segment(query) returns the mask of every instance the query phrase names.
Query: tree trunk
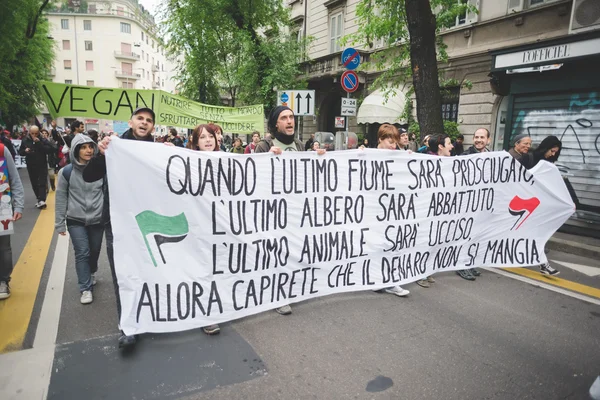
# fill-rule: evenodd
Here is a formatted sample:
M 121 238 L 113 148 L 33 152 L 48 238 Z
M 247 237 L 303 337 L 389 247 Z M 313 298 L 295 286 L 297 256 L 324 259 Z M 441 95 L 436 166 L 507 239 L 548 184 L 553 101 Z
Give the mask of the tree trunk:
M 406 17 L 410 39 L 410 52 L 414 86 L 416 98 L 417 117 L 422 137 L 429 134 L 444 134 L 441 106 L 441 94 L 439 86 L 437 61 L 436 56 L 436 21 L 431 9 L 429 0 L 405 0 Z

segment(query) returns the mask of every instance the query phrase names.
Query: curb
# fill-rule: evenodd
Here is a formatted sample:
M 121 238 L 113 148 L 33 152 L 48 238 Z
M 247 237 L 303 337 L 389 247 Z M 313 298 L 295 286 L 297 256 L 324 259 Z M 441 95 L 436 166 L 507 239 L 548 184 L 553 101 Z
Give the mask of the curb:
M 596 259 L 600 259 L 600 247 L 590 245 L 568 240 L 555 238 L 553 236 L 547 243 L 548 248 L 552 250 L 568 253 L 590 258 Z

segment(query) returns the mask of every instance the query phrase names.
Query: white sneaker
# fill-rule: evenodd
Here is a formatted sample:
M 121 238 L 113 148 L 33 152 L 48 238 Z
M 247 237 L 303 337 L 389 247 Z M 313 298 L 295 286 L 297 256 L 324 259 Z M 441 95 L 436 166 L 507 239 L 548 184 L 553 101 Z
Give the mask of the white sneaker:
M 92 285 L 94 286 L 98 283 L 97 282 L 95 274 L 91 274 Z
M 48 206 L 47 205 L 45 201 L 41 201 L 37 204 L 39 204 L 38 208 L 44 209 Z
M 402 288 L 401 286 L 395 286 L 393 287 L 384 289 L 385 292 L 391 294 L 398 295 L 396 296 L 404 297 L 406 296 L 411 292 L 407 290 Z
M 80 300 L 81 304 L 89 304 L 93 302 L 93 296 L 91 291 L 85 291 L 81 293 L 81 298 Z
M 37 207 L 35 208 L 40 208 L 40 203 L 42 202 L 38 201 L 35 206 Z
M 3 281 L 0 281 L 0 300 L 7 299 L 9 296 L 10 298 L 10 289 L 7 282 Z

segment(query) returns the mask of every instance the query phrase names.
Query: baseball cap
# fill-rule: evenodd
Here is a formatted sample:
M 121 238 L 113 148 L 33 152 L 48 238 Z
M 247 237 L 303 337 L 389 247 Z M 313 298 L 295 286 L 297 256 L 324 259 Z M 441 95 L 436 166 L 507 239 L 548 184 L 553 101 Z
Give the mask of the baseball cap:
M 146 112 L 150 113 L 154 122 L 156 122 L 156 119 L 155 114 L 153 110 L 147 107 L 140 107 L 136 109 L 135 109 L 133 113 L 132 112 L 132 117 L 136 115 L 141 112 Z

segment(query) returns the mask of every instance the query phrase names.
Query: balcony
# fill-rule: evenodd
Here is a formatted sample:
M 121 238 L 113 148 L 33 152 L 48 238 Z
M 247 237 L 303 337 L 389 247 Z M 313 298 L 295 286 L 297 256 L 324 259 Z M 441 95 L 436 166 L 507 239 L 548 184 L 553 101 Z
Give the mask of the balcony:
M 160 72 L 160 70 L 158 66 L 156 65 L 152 65 L 152 72 Z
M 158 82 L 153 82 L 152 84 L 152 88 L 155 89 L 159 89 L 160 87 L 160 83 Z
M 130 72 L 132 71 L 115 71 L 115 77 L 121 79 L 136 80 L 141 78 L 141 74 Z
M 140 55 L 130 52 L 122 52 L 114 51 L 114 54 L 115 58 L 120 59 L 139 61 L 140 59 Z
M 327 77 L 338 77 L 347 69 L 342 65 L 341 58 L 341 52 L 336 52 L 319 58 L 307 61 L 301 63 L 301 67 L 303 71 L 304 76 L 310 80 L 321 79 Z M 360 49 L 359 52 L 361 59 L 361 64 L 369 60 L 369 53 Z

